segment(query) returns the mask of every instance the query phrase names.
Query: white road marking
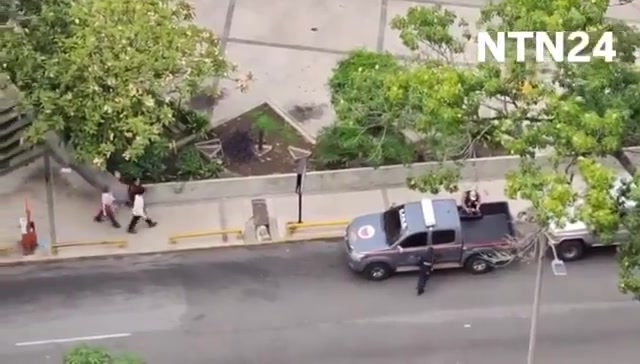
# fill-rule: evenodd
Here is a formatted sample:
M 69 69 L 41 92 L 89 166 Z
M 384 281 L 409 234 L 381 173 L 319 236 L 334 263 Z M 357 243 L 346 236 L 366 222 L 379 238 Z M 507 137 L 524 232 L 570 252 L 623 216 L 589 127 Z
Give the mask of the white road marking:
M 95 336 L 77 337 L 72 338 L 54 339 L 37 341 L 23 342 L 17 343 L 14 345 L 20 347 L 23 346 L 30 346 L 51 344 L 64 343 L 83 341 L 90 341 L 108 339 L 126 337 L 132 336 L 130 333 L 117 333 L 119 334 L 99 335 Z

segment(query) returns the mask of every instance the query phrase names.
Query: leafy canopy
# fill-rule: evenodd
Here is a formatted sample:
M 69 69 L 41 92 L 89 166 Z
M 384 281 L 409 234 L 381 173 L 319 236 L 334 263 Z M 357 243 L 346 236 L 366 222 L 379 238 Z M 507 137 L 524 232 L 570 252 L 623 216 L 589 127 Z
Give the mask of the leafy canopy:
M 520 63 L 515 60 L 515 42 L 507 43 L 507 60 L 505 64 L 490 63 L 461 66 L 460 61 L 475 61 L 465 56 L 474 41 L 466 21 L 440 6 L 410 8 L 406 15 L 395 18 L 391 24 L 413 56 L 406 60 L 397 59 L 388 54 L 363 51 L 355 52 L 338 64 L 329 83 L 338 120 L 334 129 L 351 130 L 350 134 L 333 140 L 334 154 L 359 140 L 375 137 L 376 146 L 361 151 L 366 159 L 379 165 L 386 161 L 377 151 L 387 149 L 397 141 L 369 131 L 371 125 L 377 125 L 391 135 L 404 135 L 403 143 L 410 143 L 412 149 L 427 159 L 437 161 L 460 160 L 481 155 L 485 149 L 500 149 L 521 157 L 520 168 L 506 177 L 508 183 L 507 196 L 530 200 L 538 224 L 544 227 L 578 219 L 584 222 L 605 241 L 611 241 L 620 228 L 630 231 L 629 241 L 620 248 L 621 291 L 640 297 L 640 212 L 622 210 L 610 191 L 620 171 L 619 164 L 634 180 L 627 192 L 627 197 L 640 202 L 640 178 L 635 165 L 623 147 L 638 144 L 640 133 L 640 71 L 635 63 L 635 54 L 640 44 L 640 34 L 636 28 L 606 18 L 609 0 L 549 0 L 543 1 L 503 0 L 488 4 L 482 10 L 478 26 L 489 31 L 588 31 L 594 44 L 604 31 L 613 31 L 618 58 L 610 64 L 598 59 L 582 64 L 558 63 L 554 64 Z M 436 192 L 441 189 L 455 190 L 459 174 L 456 168 L 444 168 L 439 172 L 411 179 L 407 182 L 411 188 L 425 192 Z M 543 168 L 534 157 L 542 151 L 550 155 L 551 167 Z M 362 59 L 377 60 L 372 68 L 363 63 L 357 67 L 344 66 Z M 607 157 L 620 163 L 604 163 Z M 582 180 L 582 188 L 578 188 L 577 180 Z
M 168 98 L 181 100 L 189 98 L 199 92 L 205 80 L 211 77 L 227 77 L 234 67 L 226 61 L 219 47 L 219 39 L 210 31 L 192 24 L 193 10 L 185 1 L 159 0 L 41 0 L 37 6 L 28 8 L 27 18 L 16 22 L 14 31 L 2 33 L 1 67 L 25 95 L 26 104 L 34 110 L 36 119 L 27 136 L 28 142 L 37 143 L 42 141 L 48 131 L 55 131 L 72 147 L 78 159 L 103 167 L 110 156 L 115 153 L 122 154 L 125 159 L 134 160 L 143 154 L 146 147 L 160 138 L 164 128 L 174 122 L 175 115 Z M 21 9 L 22 0 L 13 9 Z

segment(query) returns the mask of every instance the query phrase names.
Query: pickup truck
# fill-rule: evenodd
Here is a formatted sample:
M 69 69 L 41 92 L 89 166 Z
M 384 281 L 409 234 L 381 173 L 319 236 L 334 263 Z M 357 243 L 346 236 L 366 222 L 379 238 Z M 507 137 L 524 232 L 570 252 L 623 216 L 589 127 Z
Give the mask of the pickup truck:
M 378 281 L 385 280 L 397 271 L 416 269 L 419 258 L 425 251 L 429 245 L 433 246 L 435 259 L 434 269 L 459 268 L 463 267 L 473 274 L 480 274 L 488 272 L 495 267 L 496 261 L 486 259 L 487 254 L 491 254 L 498 250 L 511 248 L 506 237 L 515 235 L 510 212 L 507 202 L 484 203 L 480 206 L 481 213 L 478 217 L 465 215 L 454 199 L 424 199 L 392 207 L 381 213 L 369 214 L 355 218 L 347 227 L 345 239 L 345 254 L 350 268 L 371 280 Z

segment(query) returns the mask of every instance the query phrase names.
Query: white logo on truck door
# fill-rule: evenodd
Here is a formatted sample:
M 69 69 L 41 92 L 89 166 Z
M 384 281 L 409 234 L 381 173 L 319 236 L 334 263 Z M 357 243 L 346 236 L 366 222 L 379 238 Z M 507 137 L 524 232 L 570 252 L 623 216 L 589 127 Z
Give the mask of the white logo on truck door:
M 373 226 L 369 225 L 365 225 L 365 226 L 360 227 L 357 232 L 358 237 L 362 239 L 368 239 L 373 237 L 375 233 L 375 229 Z

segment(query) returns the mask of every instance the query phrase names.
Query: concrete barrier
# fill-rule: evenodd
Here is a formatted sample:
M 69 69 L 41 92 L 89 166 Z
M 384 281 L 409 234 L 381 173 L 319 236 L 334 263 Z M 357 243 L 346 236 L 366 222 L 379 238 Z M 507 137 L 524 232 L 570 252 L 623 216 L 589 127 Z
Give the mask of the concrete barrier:
M 293 194 L 295 186 L 295 174 L 279 174 L 279 175 L 233 178 L 188 182 L 154 184 L 147 186 L 147 200 L 148 204 L 161 203 L 178 203 L 211 199 L 260 197 L 258 196 Z M 321 193 L 356 191 L 405 186 L 408 177 L 421 175 L 440 168 L 442 164 L 435 162 L 413 164 L 409 166 L 396 165 L 377 168 L 365 168 L 309 172 L 306 177 L 304 187 L 305 193 Z M 481 180 L 489 180 L 504 179 L 507 174 L 518 169 L 521 158 L 513 156 L 504 156 L 466 160 L 461 165 L 461 182 L 467 182 Z M 541 156 L 536 159 L 538 164 L 544 167 L 551 167 L 548 157 Z M 602 162 L 612 167 L 619 168 L 619 163 L 611 157 Z M 636 154 L 640 151 L 640 147 L 626 149 Z M 448 162 L 444 165 L 454 166 L 453 162 Z

